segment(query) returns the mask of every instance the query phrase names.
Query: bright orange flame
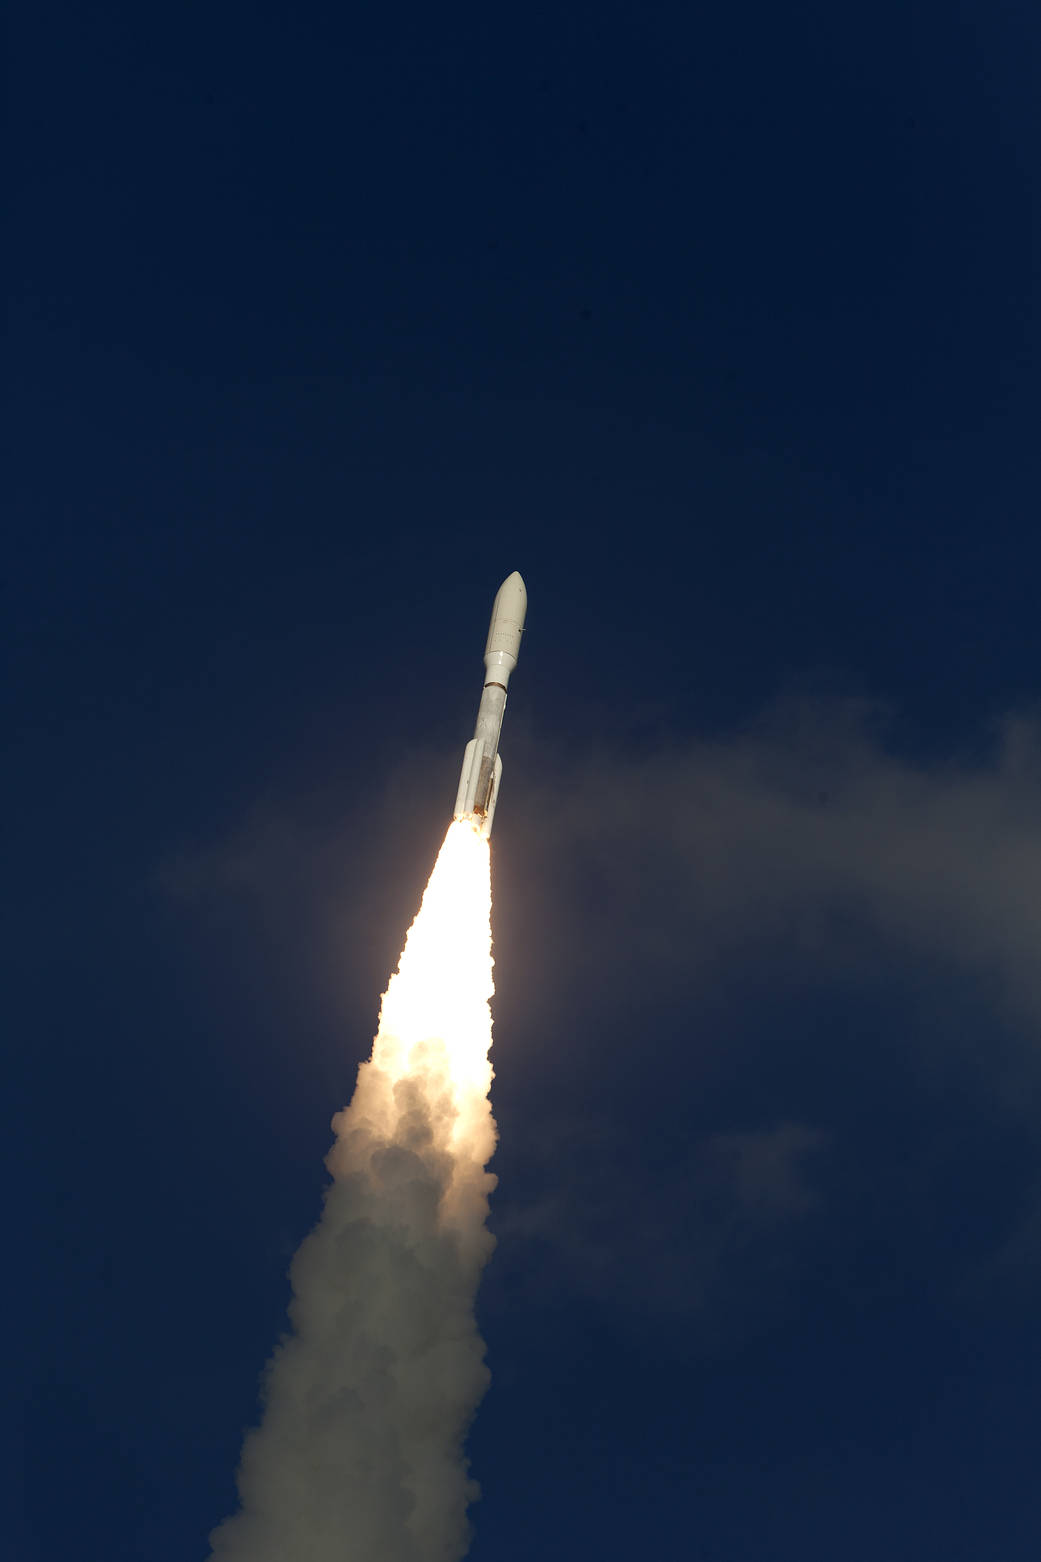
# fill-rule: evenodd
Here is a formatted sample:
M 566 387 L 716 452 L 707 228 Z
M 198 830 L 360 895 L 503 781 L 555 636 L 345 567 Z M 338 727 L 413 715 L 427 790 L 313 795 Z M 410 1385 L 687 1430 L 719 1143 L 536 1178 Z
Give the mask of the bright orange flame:
M 371 1060 L 361 1066 L 354 1102 L 335 1124 L 342 1133 L 357 1113 L 382 1139 L 450 1153 L 455 1164 L 456 1203 L 466 1200 L 462 1189 L 491 1156 L 496 1135 L 487 1097 L 492 1079 L 490 998 L 493 992 L 490 911 L 490 846 L 470 822 L 455 820 L 450 826 L 395 973 L 383 998 Z M 444 1217 L 462 1216 L 450 1196 L 441 1210 Z
M 489 846 L 470 822 L 451 824 L 382 1006 L 371 1058 L 360 1067 L 354 1097 L 333 1121 L 337 1136 L 326 1163 L 332 1175 L 321 1219 L 292 1262 L 291 1334 L 268 1367 L 265 1420 L 246 1440 L 239 1480 L 244 1509 L 213 1532 L 213 1556 L 231 1562 L 374 1555 L 461 1557 L 465 1551 L 466 1507 L 476 1494 L 462 1447 L 464 1432 L 489 1380 L 472 1305 L 480 1274 L 495 1242 L 485 1223 L 494 1177 L 485 1169 L 496 1143 L 489 1093 L 492 977 Z M 372 1459 L 386 1460 L 385 1480 L 371 1481 Z
M 461 1093 L 477 1087 L 485 1095 L 492 1075 L 487 1059 L 492 1034 L 489 1001 L 493 991 L 490 914 L 490 865 L 488 844 L 468 821 L 454 821 L 448 831 L 395 973 L 383 998 L 376 1046 L 382 1063 L 395 1074 L 408 1071 L 414 1049 L 438 1040 L 445 1044 L 454 1089 Z

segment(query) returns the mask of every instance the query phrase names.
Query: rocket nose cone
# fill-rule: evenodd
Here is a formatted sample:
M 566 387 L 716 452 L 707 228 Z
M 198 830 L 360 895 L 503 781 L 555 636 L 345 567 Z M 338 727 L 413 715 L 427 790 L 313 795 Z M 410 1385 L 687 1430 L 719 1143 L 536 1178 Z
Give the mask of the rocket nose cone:
M 501 652 L 509 655 L 514 666 L 519 652 L 527 605 L 526 588 L 519 572 L 514 572 L 502 583 L 495 597 L 485 654 L 486 660 L 492 654 Z
M 524 580 L 518 571 L 514 571 L 503 582 L 497 594 L 497 600 L 508 601 L 521 604 L 525 608 L 527 598 Z
M 492 613 L 493 621 L 500 617 L 508 619 L 522 628 L 526 614 L 527 598 L 525 585 L 521 574 L 515 571 L 505 579 L 499 588 L 494 601 Z

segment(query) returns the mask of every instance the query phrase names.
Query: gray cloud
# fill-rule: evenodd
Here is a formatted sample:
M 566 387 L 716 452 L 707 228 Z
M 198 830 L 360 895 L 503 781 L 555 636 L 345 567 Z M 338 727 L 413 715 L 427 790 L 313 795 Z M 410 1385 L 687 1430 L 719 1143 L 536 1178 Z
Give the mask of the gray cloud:
M 686 971 L 724 952 L 771 940 L 813 958 L 856 959 L 868 926 L 921 954 L 956 961 L 963 970 L 987 980 L 1034 1023 L 1041 1018 L 1041 730 L 1031 718 L 1010 719 L 1001 726 L 986 759 L 919 766 L 888 751 L 880 734 L 881 719 L 862 706 L 793 704 L 774 711 L 760 725 L 732 738 L 622 759 L 595 756 L 519 796 L 529 869 L 571 900 L 583 900 L 584 945 L 599 968 L 606 944 L 617 950 L 620 923 L 632 932 L 632 959 L 647 971 Z
M 510 1299 L 510 1305 L 535 1308 L 567 1292 L 582 1296 L 587 1306 L 609 1305 L 639 1331 L 650 1321 L 682 1329 L 692 1346 L 714 1350 L 791 1312 L 798 1300 L 798 1226 L 821 1202 L 810 1172 L 814 1153 L 827 1148 L 824 1133 L 787 1122 L 764 1130 L 697 1137 L 650 1173 L 629 1151 L 616 1123 L 579 1121 L 555 1122 L 528 1148 L 526 1184 L 534 1173 L 539 1189 L 532 1197 L 512 1198 L 507 1184 L 494 1221 L 500 1246 L 488 1289 Z
M 495 854 L 497 967 L 497 1110 L 503 1134 L 494 1217 L 502 1242 L 490 1284 L 516 1284 L 531 1301 L 562 1283 L 635 1310 L 698 1319 L 708 1339 L 789 1311 L 815 1263 L 848 1288 L 906 1283 L 903 1258 L 868 1267 L 848 1231 L 873 1229 L 881 1247 L 960 1219 L 949 1186 L 969 1133 L 984 1142 L 1033 1138 L 1029 1116 L 1041 1065 L 1041 726 L 1031 715 L 1006 718 L 972 754 L 918 762 L 890 743 L 886 714 L 852 702 L 786 703 L 738 734 L 641 751 L 573 753 L 533 736 L 510 732 Z M 232 840 L 168 866 L 165 880 L 198 911 L 230 897 L 270 926 L 284 960 L 301 959 L 335 1020 L 374 1002 L 438 842 L 457 755 L 411 754 L 374 811 L 346 819 L 330 793 L 263 804 Z M 960 1247 L 950 1289 L 979 1295 L 1035 1283 L 1041 1229 L 1028 1185 L 994 1206 L 992 1224 Z M 893 986 L 908 1011 L 898 1036 L 856 1029 L 857 1014 Z M 802 1033 L 803 1019 L 826 992 L 839 992 L 846 1035 Z M 1010 1175 L 1041 1179 L 1027 1152 Z

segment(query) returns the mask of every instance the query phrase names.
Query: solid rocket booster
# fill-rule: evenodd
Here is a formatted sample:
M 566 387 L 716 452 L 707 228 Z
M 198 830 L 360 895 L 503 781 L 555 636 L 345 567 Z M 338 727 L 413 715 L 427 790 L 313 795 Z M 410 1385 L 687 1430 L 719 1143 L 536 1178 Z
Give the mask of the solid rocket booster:
M 525 585 L 520 574 L 514 571 L 501 585 L 494 601 L 484 657 L 485 679 L 473 737 L 466 746 L 454 812 L 455 819 L 471 819 L 485 838 L 489 837 L 497 800 L 502 767 L 498 747 L 506 702 L 509 677 L 517 664 L 527 604 Z

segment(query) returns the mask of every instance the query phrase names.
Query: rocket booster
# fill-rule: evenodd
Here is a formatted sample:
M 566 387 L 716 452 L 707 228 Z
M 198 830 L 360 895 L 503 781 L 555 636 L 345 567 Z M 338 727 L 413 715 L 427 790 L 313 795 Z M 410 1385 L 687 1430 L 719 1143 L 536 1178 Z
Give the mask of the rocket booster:
M 517 664 L 527 604 L 525 585 L 520 574 L 514 571 L 501 585 L 494 601 L 484 657 L 485 679 L 473 737 L 466 746 L 454 812 L 455 819 L 470 819 L 485 838 L 489 837 L 497 800 L 502 767 L 498 747 L 506 702 L 509 677 Z

